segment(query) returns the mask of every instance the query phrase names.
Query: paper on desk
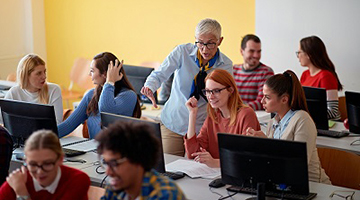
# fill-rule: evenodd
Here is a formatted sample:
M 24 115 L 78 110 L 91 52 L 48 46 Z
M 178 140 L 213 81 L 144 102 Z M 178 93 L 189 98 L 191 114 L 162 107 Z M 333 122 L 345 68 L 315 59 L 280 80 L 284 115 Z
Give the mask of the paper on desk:
M 88 140 L 83 142 L 74 144 L 72 145 L 66 146 L 67 149 L 71 149 L 75 150 L 88 152 L 91 151 L 95 150 L 97 147 L 97 143 L 93 138 L 92 140 Z
M 192 160 L 179 159 L 166 165 L 166 171 L 175 172 L 182 172 L 188 175 L 189 177 L 194 178 L 200 178 L 198 177 L 207 178 L 215 178 L 219 176 L 220 176 L 220 168 L 211 168 L 206 165 Z

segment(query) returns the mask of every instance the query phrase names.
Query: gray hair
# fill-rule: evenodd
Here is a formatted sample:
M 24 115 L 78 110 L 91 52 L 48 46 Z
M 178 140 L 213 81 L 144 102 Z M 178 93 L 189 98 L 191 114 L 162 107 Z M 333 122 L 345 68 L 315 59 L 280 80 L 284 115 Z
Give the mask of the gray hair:
M 202 34 L 210 33 L 216 36 L 217 39 L 220 39 L 221 35 L 221 26 L 216 20 L 207 18 L 200 21 L 197 25 L 195 32 L 195 37 L 197 38 Z

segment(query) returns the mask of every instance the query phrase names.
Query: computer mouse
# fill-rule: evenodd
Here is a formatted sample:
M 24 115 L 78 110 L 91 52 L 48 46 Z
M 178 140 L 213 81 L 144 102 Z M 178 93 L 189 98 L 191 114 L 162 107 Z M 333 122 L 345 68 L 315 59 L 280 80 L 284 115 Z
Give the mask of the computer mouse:
M 219 179 L 216 179 L 210 182 L 209 185 L 211 187 L 215 188 L 219 188 L 225 186 L 225 184 L 223 183 L 221 178 L 217 178 Z

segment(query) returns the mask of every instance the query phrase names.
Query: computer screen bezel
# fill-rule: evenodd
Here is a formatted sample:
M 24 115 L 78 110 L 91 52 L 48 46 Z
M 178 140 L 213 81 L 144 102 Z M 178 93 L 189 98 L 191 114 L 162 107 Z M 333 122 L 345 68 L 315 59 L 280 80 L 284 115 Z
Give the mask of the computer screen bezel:
M 165 164 L 163 151 L 160 124 L 161 123 L 149 121 L 131 117 L 120 115 L 113 114 L 111 113 L 102 112 L 100 113 L 101 117 L 101 123 L 102 127 L 108 127 L 108 126 L 116 121 L 131 121 L 137 123 L 141 122 L 150 125 L 154 130 L 155 136 L 159 139 L 160 145 L 160 150 L 159 155 L 158 162 L 155 166 L 154 169 L 161 173 L 165 173 Z
M 346 105 L 347 112 L 348 116 L 349 130 L 351 133 L 360 134 L 360 93 L 351 91 L 345 91 Z
M 222 181 L 227 184 L 240 187 L 250 187 L 256 189 L 257 183 L 265 183 L 265 191 L 276 192 L 281 192 L 294 194 L 309 195 L 308 169 L 307 158 L 306 143 L 293 141 L 245 136 L 225 133 L 218 133 L 219 150 Z
M 303 86 L 303 88 L 306 98 L 306 100 L 310 116 L 311 116 L 315 124 L 317 129 L 319 129 L 328 130 L 329 128 L 328 124 L 327 111 L 327 97 L 326 90 L 322 88 L 318 88 L 312 87 Z

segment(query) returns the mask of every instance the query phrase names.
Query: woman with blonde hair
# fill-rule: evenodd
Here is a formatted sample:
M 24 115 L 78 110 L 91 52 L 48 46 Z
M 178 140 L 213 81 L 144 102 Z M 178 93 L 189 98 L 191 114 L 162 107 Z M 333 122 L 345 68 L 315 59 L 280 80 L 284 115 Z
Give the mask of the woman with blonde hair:
M 62 200 L 71 199 L 88 200 L 87 193 L 90 186 L 90 180 L 88 176 L 79 170 L 62 165 L 64 156 L 59 140 L 56 134 L 51 131 L 45 130 L 41 130 L 33 133 L 26 141 L 24 150 L 26 158 L 26 167 L 24 166 L 14 171 L 8 176 L 6 182 L 0 187 L 0 200 L 30 199 L 37 200 L 57 199 Z
M 55 112 L 56 120 L 58 124 L 62 122 L 63 114 L 63 109 L 61 91 L 60 87 L 57 84 L 46 82 L 46 70 L 45 63 L 38 55 L 34 54 L 28 54 L 21 59 L 18 65 L 17 70 L 17 80 L 18 84 L 10 89 L 6 94 L 5 99 L 10 99 L 23 101 L 32 103 L 36 103 L 52 105 L 54 106 Z
M 205 164 L 211 167 L 220 167 L 218 146 L 217 133 L 245 134 L 246 128 L 251 127 L 256 130 L 260 130 L 260 126 L 256 115 L 253 109 L 247 106 L 243 103 L 237 90 L 236 84 L 231 74 L 225 70 L 221 69 L 216 69 L 206 76 L 205 81 L 205 89 L 202 91 L 207 98 L 208 101 L 207 110 L 208 115 L 198 135 L 196 135 L 195 127 L 198 108 L 196 97 L 192 97 L 185 103 L 189 111 L 189 122 L 188 131 L 184 138 L 186 151 L 189 158 L 193 158 L 197 161 Z

